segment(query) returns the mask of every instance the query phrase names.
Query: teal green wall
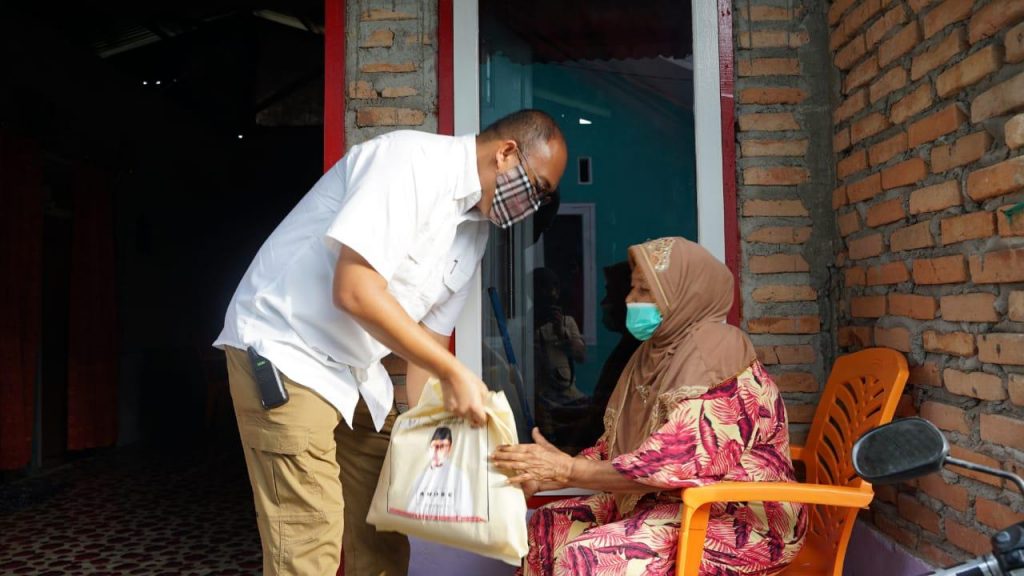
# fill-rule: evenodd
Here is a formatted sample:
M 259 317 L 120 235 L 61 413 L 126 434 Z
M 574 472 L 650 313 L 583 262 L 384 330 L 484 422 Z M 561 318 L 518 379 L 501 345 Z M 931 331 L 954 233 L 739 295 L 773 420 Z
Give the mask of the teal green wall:
M 626 259 L 628 246 L 661 236 L 680 235 L 695 240 L 697 235 L 694 123 L 692 110 L 670 105 L 667 101 L 631 87 L 620 77 L 560 65 L 534 64 L 532 68 L 533 106 L 552 114 L 558 121 L 567 139 L 569 150 L 569 164 L 560 188 L 563 203 L 594 203 L 596 208 L 596 259 L 597 305 L 604 296 L 603 267 Z M 588 393 L 592 392 L 604 360 L 620 339 L 600 324 L 601 314 L 599 306 L 596 313 L 598 328 L 598 345 L 589 348 L 587 361 L 576 368 L 579 389 Z M 580 155 L 592 158 L 593 185 L 577 185 L 577 159 Z M 592 120 L 592 125 L 580 125 L 580 117 Z M 570 104 L 583 103 L 589 112 Z M 692 86 L 684 84 L 679 89 L 692 90 Z

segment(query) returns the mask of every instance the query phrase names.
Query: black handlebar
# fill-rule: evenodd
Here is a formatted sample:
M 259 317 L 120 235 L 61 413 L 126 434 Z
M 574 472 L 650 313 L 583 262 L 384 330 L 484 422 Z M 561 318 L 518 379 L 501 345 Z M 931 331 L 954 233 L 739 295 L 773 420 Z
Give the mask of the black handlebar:
M 1024 521 L 1003 530 L 992 536 L 992 543 L 993 553 L 977 559 L 932 573 L 932 576 L 1024 576 Z

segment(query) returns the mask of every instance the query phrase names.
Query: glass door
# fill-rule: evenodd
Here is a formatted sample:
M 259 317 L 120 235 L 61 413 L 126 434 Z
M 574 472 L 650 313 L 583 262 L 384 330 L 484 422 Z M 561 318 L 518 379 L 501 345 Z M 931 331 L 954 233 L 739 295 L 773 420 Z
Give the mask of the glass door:
M 655 0 L 645 2 L 643 10 L 624 2 L 586 2 L 527 1 L 514 3 L 479 0 L 479 104 L 481 128 L 520 108 L 539 108 L 555 117 L 567 139 L 570 161 L 561 184 L 558 213 L 540 214 L 508 232 L 493 231 L 482 273 L 483 377 L 492 387 L 504 389 L 515 408 L 522 439 L 529 438 L 528 420 L 534 421 L 548 439 L 572 453 L 592 444 L 603 430 L 603 410 L 626 362 L 638 344 L 624 329 L 624 299 L 629 290 L 628 246 L 669 234 L 697 239 L 696 177 L 691 6 L 686 2 Z
M 500 383 L 516 410 L 517 427 L 523 440 L 528 438 L 532 422 L 533 388 L 527 375 L 533 373 L 534 360 L 532 335 L 533 329 L 532 317 L 524 312 L 532 308 L 531 292 L 521 271 L 532 269 L 535 264 L 536 244 L 533 237 L 534 218 L 529 219 L 504 231 L 496 229 L 492 232 L 482 270 L 483 300 L 484 306 L 482 334 L 485 382 Z M 529 64 L 529 46 L 520 39 L 510 35 L 502 38 L 502 51 L 481 50 L 480 89 L 480 124 L 486 126 L 513 111 L 532 107 L 532 68 Z

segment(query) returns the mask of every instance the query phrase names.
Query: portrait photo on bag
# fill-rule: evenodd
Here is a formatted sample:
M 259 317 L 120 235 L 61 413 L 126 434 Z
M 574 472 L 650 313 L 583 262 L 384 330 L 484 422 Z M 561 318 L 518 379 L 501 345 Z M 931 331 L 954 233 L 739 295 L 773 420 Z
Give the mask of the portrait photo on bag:
M 445 522 L 487 522 L 487 493 L 486 470 L 479 466 L 467 471 L 457 463 L 467 461 L 466 454 L 487 454 L 487 446 L 478 447 L 470 444 L 484 444 L 480 440 L 486 441 L 486 434 L 467 434 L 469 426 L 464 419 L 448 417 L 438 421 L 430 437 L 429 445 L 422 447 L 423 454 L 416 458 L 417 454 L 398 454 L 390 462 L 392 479 L 402 475 L 413 477 L 413 472 L 418 472 L 407 494 L 396 493 L 402 488 L 394 482 L 389 489 L 388 512 L 412 518 Z M 400 422 L 407 428 L 419 428 L 425 425 L 421 418 Z M 415 446 L 410 446 L 398 452 L 404 452 Z

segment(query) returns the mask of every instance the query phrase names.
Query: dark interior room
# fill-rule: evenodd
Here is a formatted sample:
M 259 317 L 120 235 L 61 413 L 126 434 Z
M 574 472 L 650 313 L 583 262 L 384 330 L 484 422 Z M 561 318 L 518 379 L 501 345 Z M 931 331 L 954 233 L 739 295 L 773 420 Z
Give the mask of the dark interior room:
M 158 573 L 157 568 L 183 573 L 248 573 L 259 566 L 259 543 L 233 416 L 222 353 L 210 347 L 222 325 L 224 311 L 237 282 L 262 241 L 320 175 L 323 153 L 323 4 L 316 0 L 251 3 L 244 0 L 128 2 L 114 0 L 57 5 L 3 1 L 2 35 L 3 87 L 0 91 L 0 252 L 3 386 L 0 395 L 0 573 Z M 118 543 L 118 557 L 95 553 L 106 544 Z

